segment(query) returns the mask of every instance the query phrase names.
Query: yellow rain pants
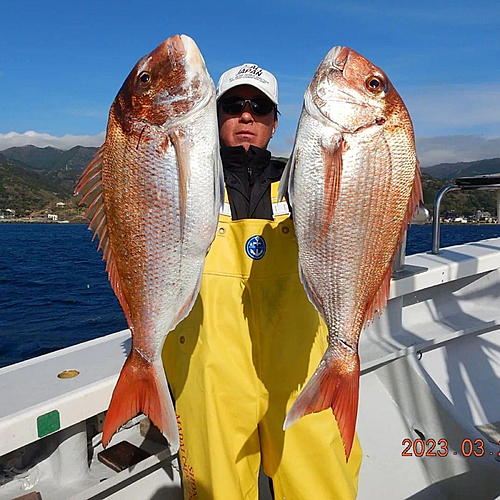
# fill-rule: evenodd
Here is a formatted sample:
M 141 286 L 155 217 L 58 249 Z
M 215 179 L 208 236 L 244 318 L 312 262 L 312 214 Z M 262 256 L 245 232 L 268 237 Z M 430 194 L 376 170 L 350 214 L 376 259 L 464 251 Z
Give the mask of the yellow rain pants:
M 330 410 L 304 417 L 285 432 L 282 428 L 286 413 L 302 388 L 316 368 L 327 346 L 327 328 L 307 298 L 298 275 L 298 249 L 292 222 L 287 216 L 277 216 L 274 221 L 254 219 L 232 221 L 229 216 L 221 215 L 217 234 L 206 260 L 200 294 L 189 316 L 167 337 L 163 353 L 164 364 L 175 400 L 180 437 L 179 460 L 183 476 L 184 498 L 189 499 L 212 499 L 219 500 L 258 499 L 258 475 L 261 464 L 266 475 L 272 478 L 276 499 L 298 500 L 351 499 L 355 497 L 362 452 L 356 437 L 348 465 L 334 416 Z

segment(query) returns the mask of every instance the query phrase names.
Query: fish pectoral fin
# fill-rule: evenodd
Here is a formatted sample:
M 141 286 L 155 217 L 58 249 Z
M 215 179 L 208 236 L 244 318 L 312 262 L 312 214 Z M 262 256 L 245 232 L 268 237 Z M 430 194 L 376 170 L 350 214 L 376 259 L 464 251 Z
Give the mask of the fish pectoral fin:
M 324 212 L 323 216 L 324 226 L 322 232 L 322 237 L 327 233 L 334 216 L 336 204 L 340 193 L 343 162 L 343 153 L 347 148 L 347 144 L 342 137 L 340 140 L 332 144 L 320 144 L 324 168 Z
M 295 146 L 282 174 L 279 185 L 277 202 L 281 201 L 288 193 L 288 200 L 291 206 L 293 204 L 292 198 L 293 196 L 293 187 L 294 173 L 296 162 L 297 155 Z
M 303 389 L 287 414 L 284 424 L 283 429 L 287 429 L 303 416 L 330 408 L 335 416 L 343 443 L 347 462 L 349 458 L 354 440 L 358 406 L 360 365 L 358 353 L 353 351 L 346 352 L 342 347 L 337 351 L 327 350 L 316 371 Z M 346 369 L 346 363 L 351 369 Z
M 215 150 L 215 167 L 214 184 L 215 205 L 215 209 L 217 217 L 218 217 L 220 211 L 224 205 L 225 189 L 223 167 L 222 161 L 220 153 L 220 148 L 218 145 Z
M 189 150 L 185 140 L 179 131 L 175 130 L 168 134 L 175 150 L 177 160 L 179 184 L 181 215 L 182 227 L 185 220 L 187 197 L 187 185 L 189 181 L 190 173 L 190 167 Z
M 166 377 L 161 360 L 153 364 L 147 360 L 136 350 L 132 349 L 123 367 L 113 393 L 104 424 L 102 439 L 103 448 L 107 446 L 111 438 L 118 429 L 129 420 L 141 412 L 149 417 L 152 422 L 164 435 L 168 441 L 172 452 L 177 452 L 179 445 L 179 436 L 175 413 L 171 397 L 168 388 Z

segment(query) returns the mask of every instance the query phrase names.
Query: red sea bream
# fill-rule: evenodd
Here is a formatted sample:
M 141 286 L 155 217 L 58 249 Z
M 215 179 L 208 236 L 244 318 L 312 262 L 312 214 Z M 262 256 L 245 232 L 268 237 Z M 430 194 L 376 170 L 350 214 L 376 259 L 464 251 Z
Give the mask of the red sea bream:
M 137 63 L 121 88 L 110 109 L 105 142 L 80 178 L 76 191 L 88 206 L 87 215 L 91 220 L 89 227 L 97 235 L 107 263 L 106 267 L 112 287 L 122 307 L 132 334 L 132 346 L 113 393 L 103 430 L 103 444 L 105 447 L 119 427 L 141 411 L 165 434 L 174 450 L 178 448 L 178 434 L 175 415 L 161 358 L 162 347 L 167 334 L 189 313 L 198 294 L 205 256 L 215 235 L 222 196 L 222 179 L 214 86 L 198 48 L 192 38 L 176 35 L 166 40 Z
M 310 299 L 327 324 L 329 345 L 321 362 L 289 411 L 283 427 L 288 427 L 304 415 L 330 408 L 335 415 L 348 459 L 354 438 L 358 404 L 360 366 L 358 352 L 358 342 L 361 330 L 373 318 L 376 311 L 380 314 L 386 305 L 389 292 L 393 258 L 407 226 L 422 196 L 418 163 L 415 151 L 413 127 L 406 107 L 384 72 L 348 47 L 334 47 L 320 64 L 304 95 L 304 104 L 295 140 L 293 152 L 284 175 L 281 191 L 288 190 L 299 247 L 299 264 L 302 282 Z

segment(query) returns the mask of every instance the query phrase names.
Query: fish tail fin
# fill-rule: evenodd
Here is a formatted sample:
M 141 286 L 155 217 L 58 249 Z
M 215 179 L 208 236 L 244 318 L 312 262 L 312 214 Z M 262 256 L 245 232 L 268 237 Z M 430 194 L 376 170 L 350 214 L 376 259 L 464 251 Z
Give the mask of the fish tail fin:
M 350 455 L 354 439 L 358 405 L 360 363 L 358 353 L 345 349 L 340 349 L 335 351 L 328 350 L 325 354 L 317 369 L 292 406 L 287 415 L 283 426 L 284 430 L 292 425 L 303 416 L 330 408 L 336 418 L 343 443 L 347 462 Z
M 103 447 L 107 446 L 111 438 L 118 429 L 129 420 L 141 412 L 148 416 L 166 437 L 173 452 L 177 452 L 179 445 L 179 438 L 175 412 L 169 391 L 166 377 L 161 360 L 156 363 L 152 363 L 147 360 L 136 350 L 132 349 L 123 367 L 113 393 L 104 424 L 102 439 Z

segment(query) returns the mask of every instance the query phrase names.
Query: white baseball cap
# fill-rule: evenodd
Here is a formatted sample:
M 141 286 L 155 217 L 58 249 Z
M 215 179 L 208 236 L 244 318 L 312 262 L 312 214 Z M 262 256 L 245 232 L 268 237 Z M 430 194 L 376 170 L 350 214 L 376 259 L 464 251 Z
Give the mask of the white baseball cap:
M 218 81 L 217 90 L 217 100 L 230 89 L 240 85 L 250 85 L 262 91 L 274 104 L 278 105 L 278 86 L 277 81 L 273 74 L 253 63 L 244 63 L 243 65 L 232 68 L 223 73 Z

